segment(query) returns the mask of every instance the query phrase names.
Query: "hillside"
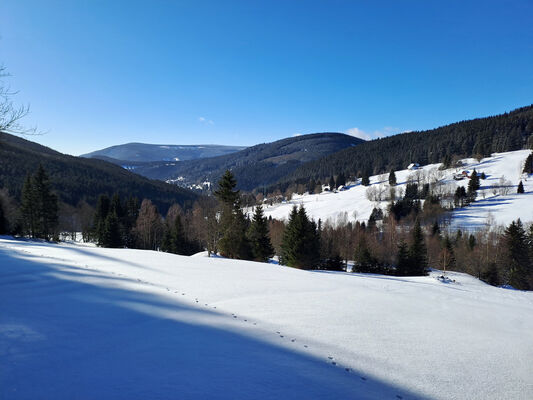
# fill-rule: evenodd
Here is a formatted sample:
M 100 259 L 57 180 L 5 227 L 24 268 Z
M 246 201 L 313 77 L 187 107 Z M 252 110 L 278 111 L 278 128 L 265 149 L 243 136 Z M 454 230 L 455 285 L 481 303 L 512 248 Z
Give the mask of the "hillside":
M 405 133 L 370 141 L 356 147 L 346 149 L 305 164 L 296 169 L 289 177 L 282 179 L 282 191 L 290 182 L 307 182 L 311 178 L 328 178 L 341 172 L 347 175 L 360 175 L 366 173 L 370 175 L 388 172 L 392 169 L 398 170 L 414 162 L 424 165 L 442 162 L 450 162 L 455 158 L 464 158 L 474 156 L 488 156 L 493 153 L 511 151 L 533 147 L 533 105 L 499 115 L 459 122 L 431 130 Z
M 212 258 L 179 256 L 158 252 L 123 249 L 106 249 L 75 245 L 18 241 L 0 237 L 0 343 L 3 360 L 0 382 L 0 398 L 85 398 L 276 399 L 532 399 L 533 349 L 533 293 L 491 287 L 466 274 L 450 273 L 451 282 L 443 283 L 434 277 L 404 277 L 298 270 L 277 265 Z
M 19 198 L 26 174 L 35 172 L 39 164 L 43 165 L 50 177 L 53 188 L 61 200 L 74 206 L 81 200 L 85 200 L 90 204 L 94 205 L 99 194 L 104 193 L 111 195 L 116 192 L 123 197 L 135 196 L 141 198 L 150 198 L 164 213 L 172 203 L 191 204 L 198 197 L 194 192 L 158 181 L 153 181 L 128 171 L 116 165 L 101 160 L 76 157 L 63 154 L 25 139 L 5 133 L 0 133 L 0 188 L 6 187 L 13 196 Z
M 462 160 L 462 167 L 439 170 L 440 163 L 427 165 L 415 171 L 404 169 L 395 171 L 397 181 L 396 192 L 404 191 L 410 177 L 415 177 L 418 173 L 423 183 L 437 184 L 445 190 L 453 193 L 458 186 L 468 187 L 468 178 L 458 181 L 453 179 L 453 175 L 463 170 L 475 171 L 486 174 L 486 179 L 480 181 L 481 186 L 478 192 L 477 201 L 467 207 L 454 210 L 452 214 L 452 227 L 466 229 L 476 229 L 484 227 L 489 218 L 496 224 L 506 225 L 520 217 L 523 222 L 533 222 L 533 177 L 524 176 L 522 172 L 525 160 L 531 150 L 520 150 L 515 152 L 496 153 L 479 161 L 471 158 Z M 304 204 L 308 214 L 316 220 L 320 219 L 334 223 L 339 220 L 354 221 L 367 221 L 374 207 L 386 210 L 391 201 L 385 198 L 388 193 L 388 174 L 370 176 L 370 186 L 366 187 L 352 182 L 344 190 L 336 192 L 324 192 L 317 194 L 294 195 L 290 202 L 265 206 L 265 215 L 280 219 L 286 219 L 294 205 Z M 378 188 L 385 193 L 381 202 L 368 199 L 367 192 Z M 502 194 L 498 188 L 502 177 L 509 185 L 507 194 Z M 526 193 L 520 195 L 516 194 L 518 184 L 522 179 Z
M 183 184 L 190 184 L 206 182 L 215 183 L 227 168 L 232 170 L 237 179 L 239 188 L 248 190 L 273 183 L 292 172 L 302 164 L 356 145 L 365 142 L 361 139 L 338 133 L 316 133 L 283 139 L 275 142 L 256 145 L 232 154 L 216 157 L 179 162 L 152 163 L 148 165 L 135 167 L 135 172 L 153 179 L 170 180 L 178 180 Z
M 107 159 L 115 160 L 116 163 L 125 164 L 129 162 L 171 161 L 189 160 L 203 158 L 214 157 L 232 153 L 245 149 L 244 146 L 203 145 L 165 145 L 141 143 L 129 143 L 125 144 L 113 146 L 81 155 L 81 157 L 92 158 L 100 158 L 104 157 Z

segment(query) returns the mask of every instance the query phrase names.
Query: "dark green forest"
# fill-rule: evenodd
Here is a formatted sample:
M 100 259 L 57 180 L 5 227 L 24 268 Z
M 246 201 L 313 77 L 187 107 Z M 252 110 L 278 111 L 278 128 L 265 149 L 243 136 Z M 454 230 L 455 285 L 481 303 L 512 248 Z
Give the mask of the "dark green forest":
M 373 175 L 406 168 L 411 162 L 423 165 L 442 162 L 448 166 L 457 159 L 474 156 L 479 157 L 489 156 L 493 152 L 511 151 L 533 147 L 533 104 L 500 115 L 458 122 L 431 130 L 405 133 L 363 143 L 313 161 L 303 164 L 290 175 L 280 180 L 282 188 L 293 182 L 302 183 L 307 182 L 311 179 L 322 179 L 342 173 L 348 176 L 356 176 Z
M 49 175 L 52 184 L 52 188 L 62 202 L 75 206 L 82 200 L 94 207 L 99 194 L 106 194 L 110 196 L 116 193 L 123 197 L 149 198 L 164 213 L 172 204 L 177 203 L 185 207 L 190 207 L 198 196 L 191 191 L 159 181 L 150 180 L 126 170 L 118 166 L 101 160 L 76 157 L 63 154 L 25 139 L 5 133 L 0 133 L 0 188 L 8 188 L 10 196 L 20 199 L 24 181 L 27 175 L 34 173 L 41 164 Z

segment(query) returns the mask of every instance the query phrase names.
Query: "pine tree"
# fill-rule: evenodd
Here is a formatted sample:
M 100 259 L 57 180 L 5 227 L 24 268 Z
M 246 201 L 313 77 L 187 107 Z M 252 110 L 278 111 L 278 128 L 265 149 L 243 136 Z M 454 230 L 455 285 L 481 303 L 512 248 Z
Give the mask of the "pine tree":
M 111 248 L 119 248 L 123 246 L 120 227 L 119 220 L 115 211 L 111 211 L 107 216 L 105 220 L 104 227 L 102 235 L 102 242 L 101 246 Z
M 352 272 L 371 273 L 377 272 L 377 263 L 371 253 L 366 241 L 364 234 L 363 234 L 360 239 L 356 248 L 354 256 L 354 264 L 352 268 Z
M 368 174 L 364 173 L 361 180 L 361 184 L 364 186 L 369 186 L 370 184 L 370 182 Z
M 36 198 L 31 177 L 30 175 L 27 175 L 22 189 L 21 202 L 21 216 L 23 228 L 23 232 L 33 238 L 37 237 L 36 234 Z
M 222 236 L 218 244 L 221 254 L 228 258 L 251 259 L 251 251 L 250 244 L 246 235 L 247 228 L 248 228 L 246 219 L 240 207 L 240 194 L 238 190 L 235 190 L 237 183 L 232 173 L 228 169 L 218 183 L 218 189 L 214 192 L 217 199 L 222 203 L 222 207 L 220 221 Z
M 526 159 L 524 167 L 523 172 L 529 174 L 533 174 L 533 152 L 531 153 L 530 153 Z
M 391 170 L 389 174 L 389 179 L 388 177 L 389 185 L 394 186 L 397 184 L 397 180 L 396 178 L 395 171 L 393 170 Z
M 99 246 L 103 246 L 104 238 L 103 238 L 105 227 L 105 222 L 110 210 L 110 201 L 109 197 L 105 194 L 101 194 L 98 198 L 94 218 L 93 225 L 94 233 L 96 241 Z
M 55 233 L 55 230 L 58 224 L 58 200 L 56 195 L 52 193 L 48 176 L 43 167 L 39 165 L 38 169 L 33 178 L 33 186 L 36 202 L 36 212 L 38 237 L 48 240 L 52 239 Z
M 523 194 L 524 192 L 524 187 L 522 181 L 520 181 L 517 189 L 517 193 L 519 194 Z
M 409 252 L 408 247 L 406 243 L 402 241 L 398 246 L 396 275 L 401 276 L 405 276 L 409 275 L 410 271 L 410 267 Z
M 335 181 L 334 177 L 332 175 L 329 180 L 329 186 L 331 191 L 332 191 L 336 188 Z
M 513 221 L 506 229 L 504 233 L 504 240 L 506 251 L 506 263 L 508 270 L 508 283 L 516 289 L 526 290 L 530 289 L 531 276 L 533 272 L 533 270 L 529 256 L 529 250 L 526 235 L 521 221 L 519 218 L 517 221 Z
M 346 184 L 346 178 L 343 172 L 340 172 L 337 177 L 336 182 L 336 184 L 337 188 L 341 186 L 345 186 Z
M 0 235 L 2 235 L 8 233 L 8 228 L 7 219 L 5 218 L 5 214 L 3 204 L 0 198 Z
M 33 176 L 27 176 L 22 190 L 21 209 L 22 224 L 24 233 L 33 238 L 40 238 L 49 240 L 54 237 L 56 228 L 58 223 L 58 201 L 56 196 L 51 191 L 50 183 L 47 175 L 41 164 Z
M 427 251 L 424 239 L 424 235 L 419 221 L 417 218 L 412 234 L 412 243 L 409 249 L 409 263 L 410 275 L 418 276 L 419 275 L 427 275 Z
M 465 189 L 463 186 L 459 186 L 456 190 L 454 196 L 454 205 L 457 207 L 462 207 L 466 204 L 467 194 Z
M 258 261 L 267 262 L 269 258 L 274 255 L 274 250 L 269 236 L 267 219 L 264 215 L 262 205 L 256 206 L 252 221 L 248 232 L 248 236 L 250 241 L 254 260 Z
M 282 238 L 282 251 L 281 262 L 291 267 L 305 269 L 311 269 L 320 266 L 320 239 L 316 224 L 308 219 L 307 215 L 303 206 L 298 209 L 295 205 L 289 215 L 289 219 Z
M 479 177 L 475 169 L 474 169 L 471 175 L 470 180 L 468 184 L 467 191 L 467 198 L 469 203 L 474 202 L 476 198 L 477 194 L 477 190 L 480 188 L 480 184 Z

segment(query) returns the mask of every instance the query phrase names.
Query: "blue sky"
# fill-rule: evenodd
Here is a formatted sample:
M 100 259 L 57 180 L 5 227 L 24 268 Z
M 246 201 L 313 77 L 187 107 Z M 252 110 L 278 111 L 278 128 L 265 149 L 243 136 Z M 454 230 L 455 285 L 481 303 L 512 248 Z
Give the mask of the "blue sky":
M 328 131 L 348 132 L 367 138 L 410 130 L 428 129 L 459 120 L 501 113 L 533 102 L 533 3 L 529 1 L 272 1 L 198 1 L 1 0 L 0 61 L 13 74 L 8 83 L 19 92 L 15 102 L 32 106 L 25 124 L 38 127 L 46 135 L 30 138 L 57 150 L 76 155 L 112 145 L 134 141 L 165 144 L 225 144 L 252 145 L 298 134 Z

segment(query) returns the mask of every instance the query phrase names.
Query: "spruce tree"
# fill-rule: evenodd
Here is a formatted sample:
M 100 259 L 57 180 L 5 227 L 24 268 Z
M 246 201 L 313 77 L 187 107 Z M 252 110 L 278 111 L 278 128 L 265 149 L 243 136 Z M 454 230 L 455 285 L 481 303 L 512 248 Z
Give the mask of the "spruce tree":
M 27 175 L 22 189 L 21 202 L 21 216 L 23 229 L 23 233 L 33 238 L 37 237 L 36 236 L 36 198 L 32 180 L 30 175 Z
M 330 190 L 332 191 L 336 188 L 335 181 L 334 177 L 332 175 L 329 180 L 329 182 Z
M 251 259 L 251 250 L 249 242 L 246 236 L 247 226 L 247 222 L 240 206 L 240 194 L 238 190 L 235 190 L 237 183 L 232 173 L 228 169 L 218 183 L 218 188 L 214 194 L 221 203 L 221 214 L 220 221 L 222 236 L 218 244 L 221 254 L 230 258 L 247 259 Z
M 508 283 L 516 289 L 525 290 L 530 289 L 531 276 L 533 272 L 533 268 L 529 256 L 529 250 L 526 235 L 521 221 L 519 218 L 517 221 L 513 221 L 506 229 L 504 233 L 505 254 L 508 277 Z
M 517 193 L 519 194 L 523 194 L 524 192 L 524 187 L 522 181 L 520 181 L 517 189 Z
M 0 198 L 0 235 L 2 235 L 8 233 L 8 228 L 7 219 L 6 219 L 2 201 Z
M 396 178 L 395 171 L 393 170 L 391 170 L 389 174 L 389 179 L 388 177 L 389 185 L 394 186 L 397 184 L 397 180 Z
M 345 186 L 346 184 L 346 178 L 343 172 L 340 172 L 337 177 L 336 182 L 336 184 L 337 188 L 341 186 Z
M 105 194 L 101 194 L 98 198 L 94 218 L 93 224 L 94 234 L 96 241 L 98 245 L 103 246 L 104 241 L 104 237 L 105 223 L 110 210 L 110 201 L 109 197 Z
M 38 237 L 48 240 L 52 239 L 55 233 L 56 228 L 58 224 L 58 200 L 56 195 L 52 193 L 49 178 L 42 165 L 39 165 L 38 169 L 33 178 L 33 188 L 36 201 L 36 214 L 37 220 L 36 229 L 39 235 Z
M 107 216 L 104 223 L 104 226 L 101 240 L 102 240 L 101 246 L 105 247 L 114 248 L 119 248 L 123 246 L 120 227 L 119 220 L 115 211 L 111 211 Z
M 474 202 L 476 198 L 477 194 L 477 190 L 480 188 L 480 184 L 479 177 L 475 169 L 474 169 L 471 175 L 470 180 L 468 184 L 467 191 L 467 198 L 469 203 Z
M 352 268 L 352 272 L 371 273 L 377 272 L 377 263 L 371 253 L 366 241 L 364 234 L 363 234 L 360 239 L 357 245 L 354 256 L 354 264 Z
M 364 186 L 369 186 L 370 184 L 370 182 L 369 177 L 367 173 L 363 174 L 361 181 L 361 184 Z
M 419 220 L 417 219 L 414 226 L 412 234 L 412 241 L 411 245 L 409 249 L 409 263 L 410 275 L 418 276 L 421 275 L 427 275 L 427 251 L 425 243 L 424 236 Z
M 401 276 L 405 276 L 409 275 L 410 271 L 410 265 L 409 252 L 408 247 L 406 243 L 402 241 L 398 246 L 396 275 Z
M 529 174 L 533 174 L 533 152 L 531 153 L 530 153 L 526 159 L 524 167 L 523 172 Z
M 267 262 L 269 258 L 274 255 L 274 250 L 269 235 L 267 218 L 264 215 L 262 205 L 256 206 L 250 227 L 248 231 L 248 235 L 251 245 L 253 258 L 257 261 Z
M 286 265 L 296 268 L 307 269 L 317 268 L 320 264 L 320 239 L 317 227 L 314 221 L 310 221 L 303 206 L 298 209 L 295 205 L 289 215 L 289 219 L 282 238 L 282 253 L 281 262 Z

